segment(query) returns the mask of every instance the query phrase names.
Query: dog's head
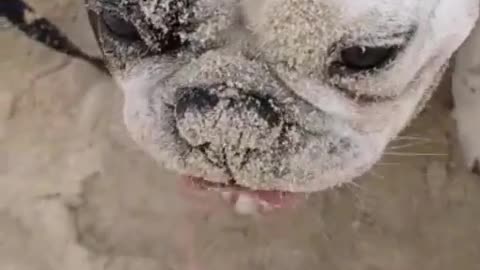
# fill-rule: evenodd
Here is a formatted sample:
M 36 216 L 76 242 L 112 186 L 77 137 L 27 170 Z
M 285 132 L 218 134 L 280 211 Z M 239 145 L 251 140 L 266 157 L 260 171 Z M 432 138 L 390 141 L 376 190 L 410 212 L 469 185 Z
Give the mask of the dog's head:
M 124 114 L 126 125 L 133 138 L 158 161 L 182 174 L 205 179 L 214 183 L 233 184 L 255 190 L 275 190 L 295 192 L 314 192 L 346 182 L 368 171 L 380 157 L 389 141 L 399 133 L 422 107 L 436 85 L 450 57 L 468 35 L 477 18 L 478 0 L 251 0 L 87 0 L 92 25 L 111 72 L 123 90 L 125 99 Z

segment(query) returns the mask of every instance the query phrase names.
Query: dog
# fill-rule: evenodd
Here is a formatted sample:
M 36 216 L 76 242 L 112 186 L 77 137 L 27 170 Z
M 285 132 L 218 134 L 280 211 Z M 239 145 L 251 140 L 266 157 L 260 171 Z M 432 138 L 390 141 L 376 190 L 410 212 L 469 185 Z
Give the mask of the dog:
M 368 1 L 336 0 L 85 0 L 91 25 L 110 72 L 124 93 L 124 118 L 127 129 L 136 143 L 159 163 L 183 176 L 193 186 L 242 195 L 236 196 L 254 204 L 284 207 L 290 199 L 302 194 L 317 192 L 349 182 L 368 171 L 382 156 L 386 147 L 423 108 L 441 79 L 450 59 L 468 37 L 477 22 L 479 0 L 372 0 Z M 460 85 L 454 92 L 461 139 L 467 137 L 467 162 L 474 170 L 480 156 L 479 133 L 471 125 L 475 118 L 461 107 L 464 102 L 472 103 L 470 113 L 480 108 L 480 93 Z

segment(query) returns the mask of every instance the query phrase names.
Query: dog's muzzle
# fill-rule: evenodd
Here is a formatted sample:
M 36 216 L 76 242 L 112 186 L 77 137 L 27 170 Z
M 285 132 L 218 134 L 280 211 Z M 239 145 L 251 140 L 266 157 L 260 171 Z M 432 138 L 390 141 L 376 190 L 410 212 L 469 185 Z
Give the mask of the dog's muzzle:
M 201 87 L 193 87 L 178 89 L 175 107 L 176 125 L 180 136 L 192 146 L 201 149 L 212 162 L 220 166 L 232 166 L 239 169 L 248 157 L 249 153 L 268 150 L 268 148 L 278 144 L 281 139 L 285 122 L 282 110 L 272 98 L 260 96 L 235 87 L 229 87 L 223 84 Z

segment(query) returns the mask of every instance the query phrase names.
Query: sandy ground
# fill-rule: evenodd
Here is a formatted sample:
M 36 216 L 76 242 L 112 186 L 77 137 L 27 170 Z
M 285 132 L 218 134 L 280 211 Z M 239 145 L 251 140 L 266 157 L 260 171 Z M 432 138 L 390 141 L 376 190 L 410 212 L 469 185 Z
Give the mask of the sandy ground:
M 294 211 L 278 213 L 264 218 L 247 218 L 237 216 L 225 209 L 198 209 L 178 194 L 173 175 L 160 168 L 131 142 L 124 129 L 121 117 L 122 94 L 108 79 L 84 62 L 66 58 L 29 40 L 15 30 L 2 28 L 0 34 L 0 208 L 0 270 L 90 270 L 97 269 L 120 270 L 157 270 L 312 269 L 398 270 L 415 269 L 480 269 L 480 178 L 464 170 L 453 131 L 454 125 L 449 113 L 448 80 L 426 110 L 399 139 L 393 143 L 384 160 L 369 174 L 350 185 L 310 197 L 307 204 Z M 92 54 L 98 53 L 78 0 L 36 0 L 30 1 L 40 14 L 46 15 L 65 30 L 76 43 Z

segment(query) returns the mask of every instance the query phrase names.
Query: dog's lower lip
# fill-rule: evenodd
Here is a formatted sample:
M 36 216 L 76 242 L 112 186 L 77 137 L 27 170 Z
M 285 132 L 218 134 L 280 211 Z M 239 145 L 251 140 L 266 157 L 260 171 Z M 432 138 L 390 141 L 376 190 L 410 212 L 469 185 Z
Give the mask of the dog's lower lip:
M 301 197 L 306 197 L 306 195 L 302 193 L 289 192 L 285 191 L 267 190 L 255 190 L 251 189 L 232 183 L 217 183 L 208 181 L 202 178 L 189 176 L 184 176 L 183 179 L 187 184 L 191 188 L 203 190 L 213 190 L 223 192 L 234 192 L 240 194 L 247 194 L 251 197 L 256 199 L 266 204 L 270 207 L 277 208 L 287 208 L 295 205 L 297 201 L 299 201 Z

